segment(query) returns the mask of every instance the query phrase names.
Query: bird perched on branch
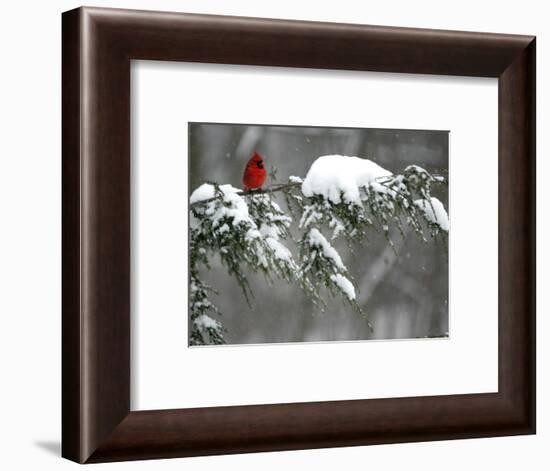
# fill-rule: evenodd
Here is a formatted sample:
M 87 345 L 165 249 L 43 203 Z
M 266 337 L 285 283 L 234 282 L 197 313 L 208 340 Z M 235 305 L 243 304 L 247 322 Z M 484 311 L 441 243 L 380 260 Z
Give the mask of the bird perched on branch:
M 243 176 L 243 183 L 245 191 L 255 190 L 256 189 L 261 189 L 261 188 L 265 182 L 267 174 L 264 166 L 264 162 L 262 156 L 255 152 L 248 162 L 245 168 Z

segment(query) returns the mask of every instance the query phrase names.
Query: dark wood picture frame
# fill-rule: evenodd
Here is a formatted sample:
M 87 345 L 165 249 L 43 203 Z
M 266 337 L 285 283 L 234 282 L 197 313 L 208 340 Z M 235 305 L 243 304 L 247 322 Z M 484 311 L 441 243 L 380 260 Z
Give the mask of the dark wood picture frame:
M 171 13 L 81 8 L 64 13 L 62 20 L 62 373 L 63 379 L 62 456 L 80 463 L 156 458 L 479 437 L 535 433 L 535 37 L 526 36 L 414 29 Z M 497 77 L 499 115 L 498 272 L 499 340 L 498 393 L 166 410 L 130 411 L 130 61 L 135 59 L 218 63 L 427 74 Z

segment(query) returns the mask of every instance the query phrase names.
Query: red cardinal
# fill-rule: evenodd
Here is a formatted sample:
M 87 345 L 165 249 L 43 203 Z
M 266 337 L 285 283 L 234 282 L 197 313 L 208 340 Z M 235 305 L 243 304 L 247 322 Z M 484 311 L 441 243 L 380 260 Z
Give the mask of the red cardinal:
M 264 165 L 263 158 L 259 154 L 255 152 L 248 162 L 244 171 L 243 178 L 243 182 L 245 190 L 248 191 L 256 189 L 261 188 L 264 183 L 266 179 L 266 171 Z

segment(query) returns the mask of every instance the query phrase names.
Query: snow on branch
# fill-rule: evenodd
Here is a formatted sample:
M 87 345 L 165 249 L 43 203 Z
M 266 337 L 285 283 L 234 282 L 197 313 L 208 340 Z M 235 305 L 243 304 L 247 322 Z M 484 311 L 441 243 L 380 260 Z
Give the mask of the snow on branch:
M 235 189 L 235 193 L 240 196 L 250 197 L 254 197 L 259 194 L 268 194 L 286 190 L 301 184 L 301 181 L 293 181 L 292 178 L 299 178 L 297 177 L 289 177 L 290 183 L 274 185 L 265 189 L 261 189 L 252 191 L 247 191 Z M 211 202 L 219 197 L 210 192 L 214 185 L 206 184 L 207 186 L 196 195 L 195 199 L 190 201 L 191 206 L 195 206 Z M 199 188 L 205 187 L 203 185 Z
M 334 204 L 344 203 L 361 205 L 362 199 L 361 190 L 373 184 L 379 179 L 391 177 L 391 173 L 370 160 L 353 157 L 347 157 L 339 155 L 327 155 L 318 158 L 312 165 L 302 185 L 302 193 L 307 197 L 320 196 Z
M 342 237 L 351 249 L 352 243 L 366 239 L 370 231 L 381 231 L 393 247 L 389 232 L 391 226 L 396 226 L 403 235 L 403 225 L 411 226 L 420 237 L 427 242 L 426 233 L 434 238 L 441 237 L 445 239 L 449 229 L 448 215 L 442 203 L 430 194 L 432 185 L 446 182 L 439 176 L 434 176 L 419 166 L 413 165 L 406 167 L 402 174 L 394 175 L 371 160 L 337 155 L 320 156 L 312 165 L 304 179 L 295 176 L 289 177 L 289 183 L 274 185 L 266 189 L 246 192 L 227 184 L 206 183 L 197 188 L 190 197 L 191 224 L 190 258 L 191 274 L 190 317 L 191 321 L 190 344 L 195 345 L 224 343 L 222 323 L 211 316 L 221 316 L 218 309 L 209 300 L 209 294 L 215 292 L 199 279 L 200 267 L 209 269 L 209 258 L 217 253 L 230 276 L 235 277 L 250 306 L 253 296 L 245 272 L 262 272 L 269 281 L 276 277 L 300 286 L 316 305 L 322 310 L 325 305 L 321 288 L 325 287 L 331 295 L 339 295 L 369 322 L 365 314 L 357 303 L 353 279 L 332 242 Z M 296 259 L 285 243 L 294 239 L 290 231 L 293 217 L 297 217 L 300 234 L 296 241 L 299 252 Z M 286 202 L 289 214 L 285 213 L 273 197 L 280 192 Z

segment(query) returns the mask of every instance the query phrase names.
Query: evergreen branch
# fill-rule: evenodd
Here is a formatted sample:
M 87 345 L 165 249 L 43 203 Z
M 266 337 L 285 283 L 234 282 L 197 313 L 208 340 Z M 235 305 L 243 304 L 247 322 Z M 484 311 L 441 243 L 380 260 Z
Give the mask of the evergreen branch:
M 223 344 L 225 328 L 217 316 L 222 314 L 208 298 L 211 288 L 199 278 L 200 269 L 210 269 L 209 257 L 217 253 L 228 274 L 236 279 L 250 307 L 253 294 L 247 278 L 250 272 L 264 275 L 269 284 L 274 276 L 289 283 L 298 285 L 306 294 L 317 309 L 324 311 L 326 304 L 320 291 L 325 288 L 331 296 L 338 295 L 364 318 L 372 334 L 373 328 L 363 308 L 364 302 L 358 302 L 352 274 L 348 270 L 331 241 L 342 237 L 353 254 L 353 244 L 367 239 L 369 231 L 381 228 L 393 253 L 397 257 L 397 250 L 390 236 L 390 225 L 395 224 L 404 240 L 405 234 L 402 226 L 411 228 L 426 242 L 425 234 L 429 233 L 434 239 L 441 237 L 445 244 L 448 230 L 448 221 L 442 226 L 436 211 L 443 204 L 431 195 L 431 184 L 447 182 L 444 177 L 432 174 L 415 165 L 410 165 L 399 175 L 390 174 L 357 184 L 357 196 L 348 200 L 336 181 L 336 190 L 340 189 L 340 197 L 333 197 L 296 190 L 303 183 L 292 177 L 288 183 L 275 183 L 263 189 L 249 191 L 209 182 L 200 187 L 199 193 L 208 198 L 191 203 L 190 258 L 191 280 L 190 307 L 190 345 Z M 255 195 L 269 195 L 282 192 L 291 215 L 297 217 L 302 237 L 295 240 L 290 231 L 292 220 L 271 196 L 259 197 Z M 297 261 L 285 243 L 293 239 L 300 249 Z M 354 175 L 349 175 L 350 182 L 354 182 Z M 328 238 L 323 232 L 333 234 Z
M 261 194 L 267 194 L 274 193 L 280 191 L 284 191 L 291 188 L 296 187 L 302 183 L 298 182 L 290 182 L 292 183 L 279 184 L 273 185 L 269 187 L 264 189 L 254 190 L 247 191 L 243 190 L 235 193 L 235 195 L 244 196 L 253 196 Z M 190 207 L 195 207 L 218 199 L 223 198 L 223 194 L 219 194 L 213 197 L 195 202 L 190 205 Z

